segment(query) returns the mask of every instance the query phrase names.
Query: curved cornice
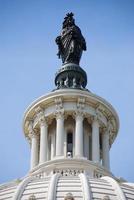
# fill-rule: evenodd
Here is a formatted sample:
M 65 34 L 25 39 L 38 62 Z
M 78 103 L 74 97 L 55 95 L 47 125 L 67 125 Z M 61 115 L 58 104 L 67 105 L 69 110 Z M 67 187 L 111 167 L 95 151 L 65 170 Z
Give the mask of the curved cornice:
M 119 129 L 119 119 L 117 114 L 113 106 L 104 99 L 88 91 L 84 91 L 75 89 L 60 89 L 47 94 L 43 96 L 42 96 L 32 103 L 27 109 L 24 114 L 23 124 L 23 128 L 25 135 L 26 133 L 26 121 L 34 121 L 37 113 L 36 111 L 37 107 L 44 108 L 42 109 L 47 109 L 48 107 L 55 106 L 56 102 L 56 99 L 61 99 L 63 104 L 67 102 L 73 102 L 78 103 L 78 99 L 84 98 L 84 104 L 88 105 L 95 110 L 96 114 L 102 118 L 105 117 L 108 120 L 106 121 L 110 121 L 113 127 L 113 133 L 111 137 L 111 141 L 110 143 L 112 144 L 114 140 L 115 139 Z M 60 103 L 58 103 L 58 106 L 60 106 Z

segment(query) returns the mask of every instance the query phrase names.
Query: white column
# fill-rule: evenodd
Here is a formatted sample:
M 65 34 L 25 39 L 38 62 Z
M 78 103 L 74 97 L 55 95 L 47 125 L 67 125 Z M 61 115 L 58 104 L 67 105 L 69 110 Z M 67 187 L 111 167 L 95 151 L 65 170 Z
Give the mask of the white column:
M 46 121 L 45 119 L 41 121 L 40 124 L 40 159 L 39 163 L 41 164 L 45 162 L 46 160 L 47 162 L 47 151 L 48 137 L 48 126 Z
M 57 113 L 56 116 L 56 156 L 63 156 L 64 154 L 64 117 L 63 113 Z
M 38 135 L 34 132 L 32 132 L 31 135 L 31 170 L 36 166 L 38 165 L 38 145 L 39 147 L 38 142 Z
M 94 117 L 92 123 L 92 161 L 96 162 L 100 162 L 100 151 L 99 136 L 99 123 L 97 117 Z
M 76 112 L 75 120 L 76 120 L 75 135 L 75 156 L 77 157 L 81 157 L 85 156 L 83 154 L 83 114 L 78 112 L 77 114 Z
M 108 128 L 107 131 L 106 129 L 102 135 L 102 163 L 104 167 L 108 170 L 110 170 L 110 166 L 109 155 L 109 135 Z

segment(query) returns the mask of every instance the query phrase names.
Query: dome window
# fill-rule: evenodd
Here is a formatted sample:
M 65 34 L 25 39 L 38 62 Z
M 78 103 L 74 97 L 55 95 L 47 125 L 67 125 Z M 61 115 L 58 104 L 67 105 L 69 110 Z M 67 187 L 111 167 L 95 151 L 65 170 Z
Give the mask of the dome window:
M 65 200 L 74 200 L 74 198 L 72 194 L 73 193 L 67 193 L 64 199 Z

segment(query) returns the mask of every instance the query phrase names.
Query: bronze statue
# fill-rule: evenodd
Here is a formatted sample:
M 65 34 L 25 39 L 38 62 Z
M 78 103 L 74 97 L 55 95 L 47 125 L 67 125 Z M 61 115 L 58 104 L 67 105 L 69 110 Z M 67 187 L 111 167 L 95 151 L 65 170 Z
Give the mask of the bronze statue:
M 59 50 L 57 55 L 62 59 L 62 63 L 64 64 L 69 63 L 74 63 L 79 65 L 80 60 L 82 53 L 83 49 L 85 52 L 86 48 L 86 43 L 84 38 L 82 35 L 81 31 L 79 27 L 75 25 L 75 21 L 73 17 L 73 13 L 68 13 L 64 19 L 61 35 L 56 38 L 56 42 Z

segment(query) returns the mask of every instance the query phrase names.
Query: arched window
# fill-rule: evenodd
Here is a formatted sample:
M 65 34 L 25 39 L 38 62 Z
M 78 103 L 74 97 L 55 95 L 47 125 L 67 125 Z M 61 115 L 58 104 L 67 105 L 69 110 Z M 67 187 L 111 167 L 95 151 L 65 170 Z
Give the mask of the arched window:
M 67 135 L 67 157 L 72 157 L 73 155 L 73 136 L 72 132 L 68 132 Z
M 74 200 L 74 198 L 72 194 L 73 193 L 67 193 L 64 199 L 65 200 Z

